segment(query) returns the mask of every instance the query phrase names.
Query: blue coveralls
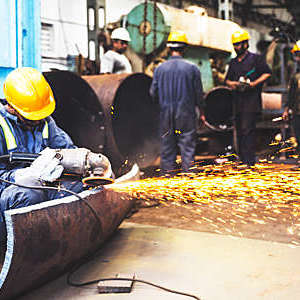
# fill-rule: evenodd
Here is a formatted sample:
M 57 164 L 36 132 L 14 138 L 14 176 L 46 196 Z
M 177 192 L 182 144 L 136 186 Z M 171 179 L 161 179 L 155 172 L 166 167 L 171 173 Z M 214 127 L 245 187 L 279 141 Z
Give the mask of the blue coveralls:
M 47 147 L 55 149 L 72 148 L 76 148 L 71 139 L 63 130 L 58 127 L 52 117 L 47 117 L 44 123 L 32 130 L 27 129 L 18 121 L 17 117 L 7 112 L 3 105 L 0 104 L 0 155 L 4 155 L 13 152 L 17 152 L 38 153 Z M 19 208 L 46 201 L 64 197 L 71 194 L 50 190 L 42 190 L 23 188 L 0 182 L 0 240 L 5 238 L 6 235 L 3 212 L 12 208 Z M 26 166 L 22 163 L 15 165 L 10 165 L 4 162 L 0 162 L 0 177 L 13 182 L 15 181 L 15 171 Z M 74 192 L 79 192 L 83 190 L 83 186 L 81 182 L 77 181 L 62 181 L 61 186 Z
M 256 87 L 244 92 L 234 91 L 234 114 L 238 145 L 238 153 L 242 162 L 248 165 L 254 165 L 256 160 L 255 155 L 255 146 L 256 148 L 255 137 L 256 123 L 258 115 L 262 109 L 261 95 L 263 84 L 263 82 Z M 252 53 L 248 51 L 242 61 L 239 61 L 237 57 L 233 58 L 230 62 L 228 71 L 225 80 L 238 81 L 241 76 L 248 78 L 253 82 L 263 74 L 271 74 L 271 71 L 263 56 Z
M 160 126 L 161 148 L 161 168 L 162 172 L 166 172 L 177 169 L 176 158 L 178 146 L 180 150 L 183 171 L 188 171 L 194 161 L 194 157 L 196 145 L 196 106 L 203 107 L 203 91 L 200 71 L 196 65 L 185 60 L 180 56 L 171 56 L 169 60 L 163 63 L 155 70 L 152 83 L 150 90 L 150 94 L 154 99 L 158 99 L 160 108 Z

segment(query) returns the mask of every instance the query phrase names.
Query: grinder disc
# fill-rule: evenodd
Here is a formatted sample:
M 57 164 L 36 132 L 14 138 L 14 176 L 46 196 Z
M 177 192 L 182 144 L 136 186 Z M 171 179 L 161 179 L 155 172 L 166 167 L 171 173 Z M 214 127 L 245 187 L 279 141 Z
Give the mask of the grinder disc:
M 114 179 L 105 177 L 97 176 L 90 176 L 82 179 L 82 183 L 90 186 L 94 186 L 105 185 L 114 183 Z

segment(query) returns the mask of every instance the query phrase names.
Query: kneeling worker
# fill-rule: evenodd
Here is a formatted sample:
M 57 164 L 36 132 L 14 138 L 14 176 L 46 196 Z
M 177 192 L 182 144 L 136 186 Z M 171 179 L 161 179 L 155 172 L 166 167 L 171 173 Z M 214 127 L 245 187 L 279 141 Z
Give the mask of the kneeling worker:
M 25 67 L 14 70 L 7 77 L 4 83 L 4 94 L 6 98 L 0 106 L 0 157 L 14 152 L 40 154 L 29 167 L 23 162 L 12 164 L 7 161 L 0 161 L 0 179 L 25 186 L 41 186 L 48 182 L 53 182 L 60 178 L 64 169 L 64 165 L 57 155 L 59 149 L 72 149 L 71 151 L 83 149 L 75 146 L 67 133 L 57 126 L 51 115 L 55 109 L 55 99 L 48 83 L 40 72 L 32 68 Z M 6 234 L 4 220 L 4 211 L 10 209 L 23 207 L 67 196 L 69 193 L 62 191 L 43 189 L 32 189 L 18 186 L 2 181 L 0 183 L 0 240 L 5 240 Z M 61 187 L 76 193 L 80 192 L 85 188 L 80 180 L 71 181 L 61 180 L 60 183 Z M 103 170 L 110 169 L 110 164 L 108 160 L 104 155 L 100 155 L 103 160 Z M 78 162 L 75 155 L 74 160 L 69 158 L 69 164 L 76 166 Z M 91 152 L 85 148 L 86 153 Z

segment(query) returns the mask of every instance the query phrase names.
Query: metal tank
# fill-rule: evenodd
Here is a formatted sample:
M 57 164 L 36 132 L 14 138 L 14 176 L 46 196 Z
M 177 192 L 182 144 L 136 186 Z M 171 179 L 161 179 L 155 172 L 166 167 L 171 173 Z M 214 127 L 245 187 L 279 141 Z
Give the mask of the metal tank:
M 236 142 L 233 138 L 234 126 L 234 98 L 232 94 L 232 90 L 228 87 L 224 86 L 219 86 L 210 90 L 205 96 L 205 108 L 206 126 L 200 129 L 199 132 L 200 137 L 209 137 L 209 151 L 214 154 L 223 153 L 228 146 L 236 147 Z M 283 95 L 278 93 L 270 93 L 262 92 L 262 112 L 257 123 L 257 131 L 258 149 L 262 150 L 268 148 L 269 144 L 276 133 L 282 132 L 285 128 L 283 122 L 277 122 L 271 121 L 282 114 L 284 101 L 283 99 Z
M 194 7 L 190 7 L 184 10 L 160 3 L 155 4 L 151 2 L 147 2 L 138 5 L 132 9 L 126 17 L 127 28 L 131 37 L 130 48 L 136 54 L 131 57 L 138 69 L 143 63 L 138 63 L 139 59 L 150 66 L 160 55 L 165 56 L 164 51 L 169 32 L 172 31 L 182 31 L 186 33 L 189 46 L 186 51 L 184 57 L 198 66 L 201 72 L 203 85 L 205 91 L 209 91 L 214 85 L 210 59 L 212 54 L 218 53 L 228 59 L 233 49 L 231 42 L 231 33 L 240 27 L 239 25 L 233 22 L 208 16 L 205 8 Z
M 68 71 L 45 72 L 44 74 L 52 89 L 57 103 L 57 107 L 53 115 L 58 125 L 68 133 L 76 145 L 88 148 L 95 152 L 105 153 L 112 162 L 113 169 L 116 175 L 124 174 L 135 161 L 142 168 L 151 165 L 159 155 L 159 146 L 158 129 L 159 121 L 158 106 L 152 102 L 149 92 L 151 78 L 143 73 L 125 74 L 114 74 L 86 76 L 81 77 Z

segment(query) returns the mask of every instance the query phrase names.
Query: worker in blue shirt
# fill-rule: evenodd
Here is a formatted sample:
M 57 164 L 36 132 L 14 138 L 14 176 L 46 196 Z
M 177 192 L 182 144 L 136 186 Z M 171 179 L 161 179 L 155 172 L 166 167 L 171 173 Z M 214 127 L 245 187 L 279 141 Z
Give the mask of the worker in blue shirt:
M 255 131 L 257 118 L 262 109 L 261 94 L 263 85 L 267 79 L 271 76 L 271 71 L 263 56 L 248 51 L 250 36 L 246 30 L 241 29 L 236 31 L 232 35 L 232 43 L 237 56 L 230 61 L 228 72 L 225 79 L 225 82 L 233 91 L 235 127 L 237 140 L 236 150 L 242 163 L 251 166 L 255 165 Z
M 5 99 L 4 104 L 0 104 L 0 156 L 2 157 L 9 153 L 16 152 L 40 154 L 30 167 L 23 162 L 13 163 L 6 161 L 0 161 L 0 178 L 18 184 L 29 186 L 41 186 L 48 182 L 54 182 L 61 176 L 64 168 L 57 157 L 57 149 L 73 149 L 77 148 L 73 143 L 69 135 L 57 126 L 51 115 L 55 109 L 55 100 L 53 94 L 49 85 L 42 74 L 38 71 L 32 68 L 25 67 L 14 70 L 7 77 L 4 83 L 4 91 Z M 39 189 L 32 189 L 18 186 L 1 181 L 0 184 L 0 240 L 4 240 L 6 236 L 4 220 L 4 211 L 14 208 L 18 208 L 35 204 L 45 201 L 60 198 L 70 194 L 63 191 Z M 81 181 L 71 181 L 61 180 L 59 185 L 63 188 L 71 191 L 77 193 L 84 189 L 83 185 Z M 74 160 L 74 164 L 78 163 Z
M 152 84 L 150 90 L 151 96 L 159 103 L 160 111 L 160 127 L 161 149 L 161 170 L 163 174 L 178 169 L 176 162 L 176 158 L 179 148 L 181 156 L 181 164 L 183 172 L 188 172 L 194 161 L 195 150 L 196 146 L 196 124 L 197 118 L 196 107 L 198 106 L 200 110 L 200 116 L 203 121 L 205 120 L 203 112 L 203 90 L 200 71 L 196 65 L 183 59 L 183 55 L 187 45 L 187 38 L 184 32 L 171 32 L 168 38 L 167 46 L 169 47 L 171 55 L 168 60 L 157 67 L 154 72 Z

